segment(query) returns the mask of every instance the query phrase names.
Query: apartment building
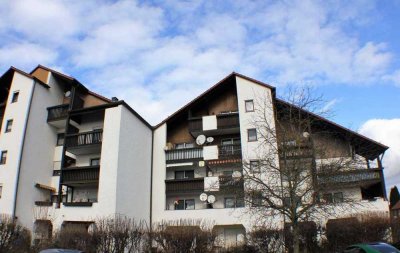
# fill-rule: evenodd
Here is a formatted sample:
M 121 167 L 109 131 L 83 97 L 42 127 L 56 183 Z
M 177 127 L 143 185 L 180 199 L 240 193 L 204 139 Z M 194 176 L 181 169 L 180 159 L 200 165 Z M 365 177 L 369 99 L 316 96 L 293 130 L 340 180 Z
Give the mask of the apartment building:
M 29 74 L 11 67 L 0 79 L 1 95 L 1 121 L 0 148 L 2 156 L 0 168 L 0 181 L 1 187 L 0 212 L 14 216 L 24 225 L 33 231 L 38 227 L 43 231 L 49 231 L 42 226 L 50 226 L 57 230 L 61 226 L 89 226 L 96 218 L 117 213 L 132 216 L 149 221 L 150 206 L 151 158 L 152 128 L 146 121 L 124 102 L 107 99 L 90 91 L 75 79 L 42 66 L 38 66 Z
M 256 97 L 263 96 L 267 105 L 265 116 L 272 126 L 289 104 L 275 97 L 275 87 L 236 73 L 232 73 L 153 128 L 125 102 L 114 99 L 110 100 L 90 91 L 75 79 L 40 65 L 28 74 L 11 67 L 0 79 L 0 115 L 1 123 L 0 146 L 1 157 L 0 172 L 0 212 L 15 216 L 23 224 L 35 232 L 38 238 L 47 236 L 46 231 L 58 229 L 62 226 L 82 226 L 86 228 L 98 217 L 115 214 L 123 214 L 154 223 L 180 219 L 207 220 L 213 223 L 222 247 L 233 246 L 243 242 L 246 231 L 251 229 L 255 221 L 243 199 L 246 184 L 241 179 L 244 164 L 257 164 L 258 153 L 264 148 L 261 144 L 258 129 L 252 124 L 257 108 Z M 301 111 L 314 119 L 309 133 L 315 142 L 330 148 L 329 157 L 311 157 L 318 162 L 338 156 L 352 159 L 355 155 L 365 160 L 364 167 L 351 168 L 334 176 L 317 171 L 316 178 L 326 186 L 325 200 L 338 202 L 346 195 L 363 204 L 357 211 L 370 210 L 388 212 L 382 162 L 382 158 L 387 147 L 330 121 L 306 111 Z M 335 135 L 322 135 L 324 131 Z

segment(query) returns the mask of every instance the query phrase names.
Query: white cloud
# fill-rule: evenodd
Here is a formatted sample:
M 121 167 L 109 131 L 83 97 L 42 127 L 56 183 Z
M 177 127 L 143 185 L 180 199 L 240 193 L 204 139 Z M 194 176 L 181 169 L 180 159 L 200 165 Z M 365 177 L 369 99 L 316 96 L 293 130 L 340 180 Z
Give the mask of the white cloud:
M 400 119 L 371 119 L 364 123 L 359 130 L 360 133 L 367 136 L 388 146 L 389 150 L 385 154 L 383 161 L 384 171 L 387 189 L 388 189 L 394 185 L 400 185 Z
M 57 66 L 106 96 L 118 96 L 127 100 L 152 123 L 156 123 L 206 88 L 234 70 L 275 85 L 298 83 L 320 83 L 369 84 L 386 81 L 400 83 L 399 74 L 390 69 L 394 56 L 386 43 L 381 41 L 361 41 L 357 33 L 349 33 L 347 28 L 359 29 L 368 28 L 368 23 L 375 18 L 375 2 L 362 0 L 347 2 L 326 1 L 322 2 L 308 1 L 236 1 L 229 3 L 222 1 L 154 1 L 150 4 L 132 0 L 110 1 L 84 1 L 16 0 L 0 5 L 0 35 L 2 39 L 0 43 L 0 62 L 5 69 L 10 65 L 16 65 L 28 71 L 38 64 Z

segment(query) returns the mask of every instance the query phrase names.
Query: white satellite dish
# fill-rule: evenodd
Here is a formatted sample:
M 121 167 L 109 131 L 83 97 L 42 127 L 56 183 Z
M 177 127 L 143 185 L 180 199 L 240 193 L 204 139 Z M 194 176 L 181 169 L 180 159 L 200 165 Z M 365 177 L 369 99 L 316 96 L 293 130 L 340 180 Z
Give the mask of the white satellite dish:
M 66 98 L 70 97 L 71 95 L 71 91 L 66 91 L 64 95 Z
M 303 132 L 303 137 L 305 138 L 309 138 L 310 134 L 307 132 Z
M 232 174 L 232 178 L 240 178 L 242 175 L 240 171 L 234 171 Z
M 206 143 L 211 143 L 215 140 L 214 139 L 213 137 L 207 137 L 206 141 L 208 142 Z
M 216 200 L 215 196 L 213 195 L 209 195 L 207 199 L 208 203 L 213 204 Z
M 202 193 L 201 195 L 200 193 L 200 200 L 204 202 L 207 201 L 208 197 L 206 193 Z
M 199 135 L 196 139 L 196 144 L 201 146 L 202 145 L 206 142 L 206 136 L 204 135 Z

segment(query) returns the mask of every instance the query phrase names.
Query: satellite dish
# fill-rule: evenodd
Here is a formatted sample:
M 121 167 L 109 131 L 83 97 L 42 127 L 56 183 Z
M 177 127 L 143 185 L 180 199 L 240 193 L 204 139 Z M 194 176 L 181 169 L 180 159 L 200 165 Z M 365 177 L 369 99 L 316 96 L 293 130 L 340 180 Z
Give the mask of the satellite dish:
M 208 203 L 213 204 L 216 200 L 215 196 L 213 195 L 209 195 L 207 199 Z
M 206 142 L 206 136 L 204 135 L 199 135 L 196 139 L 196 144 L 201 146 L 202 145 Z
M 307 138 L 311 135 L 307 132 L 303 132 L 303 137 L 305 138 Z
M 240 171 L 234 171 L 232 174 L 232 178 L 240 178 L 242 175 Z
M 66 91 L 64 95 L 66 98 L 70 97 L 71 95 L 71 91 Z
M 215 140 L 214 139 L 213 137 L 207 137 L 206 141 L 207 139 L 207 143 L 211 143 Z
M 201 195 L 200 193 L 200 200 L 204 202 L 207 201 L 208 197 L 206 193 L 202 193 Z

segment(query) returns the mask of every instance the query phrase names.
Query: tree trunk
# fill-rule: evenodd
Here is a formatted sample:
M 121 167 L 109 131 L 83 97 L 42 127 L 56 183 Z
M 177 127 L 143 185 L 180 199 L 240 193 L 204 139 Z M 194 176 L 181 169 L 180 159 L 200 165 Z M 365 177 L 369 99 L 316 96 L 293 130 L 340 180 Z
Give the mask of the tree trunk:
M 300 253 L 300 243 L 299 236 L 300 238 L 299 231 L 299 227 L 296 221 L 294 224 L 293 222 L 293 253 Z

